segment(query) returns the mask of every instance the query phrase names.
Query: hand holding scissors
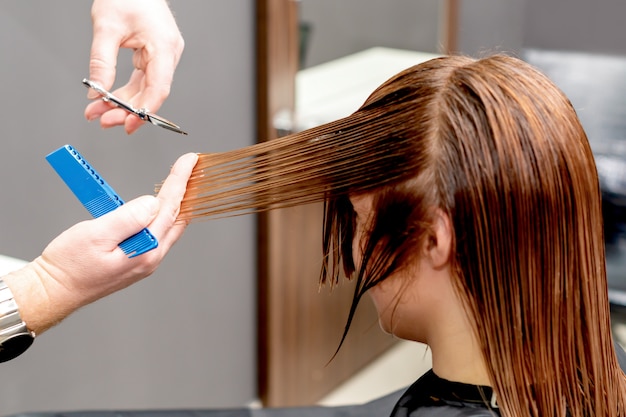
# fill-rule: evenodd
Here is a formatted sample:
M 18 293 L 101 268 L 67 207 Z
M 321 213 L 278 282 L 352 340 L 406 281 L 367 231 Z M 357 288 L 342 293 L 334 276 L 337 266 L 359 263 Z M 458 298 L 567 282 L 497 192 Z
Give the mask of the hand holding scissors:
M 151 113 L 146 109 L 136 109 L 130 104 L 116 97 L 97 83 L 87 79 L 83 79 L 83 84 L 87 87 L 92 89 L 98 93 L 103 101 L 110 103 L 117 107 L 121 108 L 145 121 L 148 121 L 157 126 L 185 135 L 188 134 L 179 127 L 179 126 L 163 118 Z
M 103 88 L 114 92 L 116 96 L 136 105 L 139 109 L 144 108 L 156 112 L 169 95 L 174 73 L 184 48 L 184 42 L 167 0 L 93 0 L 91 11 L 93 27 L 93 36 L 89 61 L 89 72 L 88 79 L 97 83 Z M 131 134 L 143 124 L 139 118 L 131 116 L 126 112 L 109 105 L 100 100 L 95 100 L 85 107 L 85 117 L 89 120 L 100 119 L 100 123 L 104 128 L 123 125 L 127 133 Z M 111 90 L 116 81 L 118 59 L 121 48 L 132 50 L 132 63 L 134 68 L 127 82 L 115 90 Z M 98 93 L 91 88 L 88 94 L 88 99 L 98 99 Z

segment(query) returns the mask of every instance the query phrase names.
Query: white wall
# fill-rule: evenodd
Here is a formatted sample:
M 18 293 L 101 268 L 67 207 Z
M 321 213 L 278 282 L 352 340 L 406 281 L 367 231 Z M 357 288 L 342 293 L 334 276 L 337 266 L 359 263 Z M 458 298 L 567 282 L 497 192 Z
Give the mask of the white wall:
M 191 135 L 184 137 L 147 125 L 130 138 L 119 128 L 104 131 L 95 123 L 89 123 L 82 117 L 87 92 L 80 81 L 87 76 L 91 29 L 89 0 L 5 0 L 0 3 L 0 177 L 2 181 L 2 204 L 0 208 L 0 253 L 24 259 L 34 259 L 52 238 L 69 226 L 90 216 L 46 163 L 44 155 L 67 143 L 74 145 L 125 199 L 152 192 L 155 184 L 164 179 L 177 156 L 190 151 L 211 152 L 249 145 L 255 141 L 254 74 L 254 10 L 252 2 L 234 1 L 171 0 L 187 44 L 170 97 L 159 113 L 184 127 Z M 27 411 L 97 409 L 218 407 L 245 404 L 255 398 L 255 246 L 254 217 L 193 224 L 152 278 L 86 308 L 36 340 L 32 348 L 18 359 L 0 366 L 0 415 Z M 118 68 L 126 76 L 132 67 L 127 53 Z
M 626 13 L 626 3 L 622 0 L 526 0 L 528 4 L 525 24 L 524 41 L 525 46 L 537 48 L 582 51 L 626 55 L 626 26 L 624 26 L 624 17 Z
M 472 55 L 477 55 L 497 51 L 517 53 L 526 48 L 533 48 L 615 54 L 626 55 L 626 28 L 623 23 L 623 18 L 626 13 L 626 2 L 621 0 L 460 0 L 459 45 L 462 52 Z

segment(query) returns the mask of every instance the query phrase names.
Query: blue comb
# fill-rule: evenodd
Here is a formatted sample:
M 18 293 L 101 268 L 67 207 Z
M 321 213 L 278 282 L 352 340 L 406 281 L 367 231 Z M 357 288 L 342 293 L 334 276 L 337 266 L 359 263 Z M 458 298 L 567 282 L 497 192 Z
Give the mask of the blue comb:
M 46 159 L 78 199 L 95 219 L 121 206 L 125 203 L 95 170 L 71 145 L 65 145 L 46 156 Z M 145 229 L 121 242 L 119 246 L 130 259 L 158 247 L 158 242 L 148 229 Z

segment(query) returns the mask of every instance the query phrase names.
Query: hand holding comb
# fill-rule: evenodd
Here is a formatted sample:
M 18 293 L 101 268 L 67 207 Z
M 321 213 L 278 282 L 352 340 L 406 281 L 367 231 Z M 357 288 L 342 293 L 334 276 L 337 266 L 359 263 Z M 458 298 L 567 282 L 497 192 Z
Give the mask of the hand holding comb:
M 121 206 L 125 203 L 87 161 L 70 145 L 66 145 L 47 155 L 47 160 L 78 199 L 95 219 Z M 135 257 L 158 247 L 158 242 L 148 229 L 145 229 L 121 242 L 119 246 L 129 258 Z

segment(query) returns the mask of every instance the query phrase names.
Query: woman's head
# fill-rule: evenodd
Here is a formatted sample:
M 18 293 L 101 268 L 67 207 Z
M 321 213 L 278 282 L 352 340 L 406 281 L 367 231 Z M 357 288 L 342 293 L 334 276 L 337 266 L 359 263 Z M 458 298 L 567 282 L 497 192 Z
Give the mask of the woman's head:
M 389 278 L 420 279 L 414 274 L 405 272 L 437 238 L 434 229 L 438 211 L 451 219 L 450 267 L 455 288 L 470 315 L 497 391 L 508 399 L 509 412 L 517 406 L 554 415 L 567 405 L 571 411 L 584 409 L 583 402 L 603 399 L 604 393 L 594 387 L 600 380 L 609 381 L 617 375 L 611 343 L 605 275 L 600 191 L 593 156 L 583 130 L 569 101 L 546 77 L 521 61 L 504 55 L 477 60 L 459 57 L 442 57 L 411 68 L 387 81 L 370 96 L 359 112 L 385 114 L 390 137 L 409 139 L 405 159 L 396 161 L 411 168 L 412 174 L 392 183 L 368 190 L 352 189 L 352 199 L 343 196 L 326 203 L 326 252 L 331 263 L 333 248 L 339 248 L 346 274 L 358 277 L 355 304 L 365 292 Z M 345 241 L 353 241 L 357 222 L 350 203 L 364 196 L 370 200 L 372 216 L 356 244 L 359 250 L 351 251 Z M 597 365 L 606 359 L 612 367 Z M 618 409 L 614 402 L 603 407 Z
M 441 210 L 435 208 L 428 216 L 428 227 L 427 236 L 418 243 L 413 244 L 410 256 L 395 270 L 383 280 L 368 290 L 368 294 L 372 300 L 378 312 L 380 324 L 383 330 L 400 338 L 418 341 L 435 345 L 435 334 L 452 331 L 465 334 L 472 333 L 468 329 L 467 315 L 452 284 L 451 258 L 452 240 L 452 227 L 449 217 Z M 370 233 L 370 228 L 380 221 L 381 216 L 377 216 L 376 208 L 382 204 L 375 192 L 350 196 L 354 217 L 354 237 L 352 243 L 352 257 L 355 262 L 355 270 L 359 271 Z M 467 340 L 474 342 L 475 338 L 470 336 Z
M 342 268 L 347 276 L 356 276 L 356 291 L 346 330 L 362 295 L 378 285 L 396 280 L 385 288 L 399 293 L 416 278 L 419 262 L 434 255 L 429 250 L 442 244 L 440 223 L 448 224 L 445 256 L 452 289 L 465 309 L 506 415 L 565 415 L 613 415 L 616 409 L 625 414 L 626 387 L 613 350 L 605 274 L 600 192 L 594 160 L 586 136 L 569 101 L 547 78 L 520 60 L 502 55 L 476 60 L 463 57 L 441 57 L 407 69 L 377 88 L 358 111 L 346 118 L 293 135 L 222 154 L 202 154 L 190 180 L 181 209 L 181 219 L 209 218 L 325 201 L 322 281 L 336 281 Z M 392 307 L 386 311 L 389 331 L 409 327 L 425 321 Z M 357 224 L 353 203 L 366 198 L 371 216 Z

